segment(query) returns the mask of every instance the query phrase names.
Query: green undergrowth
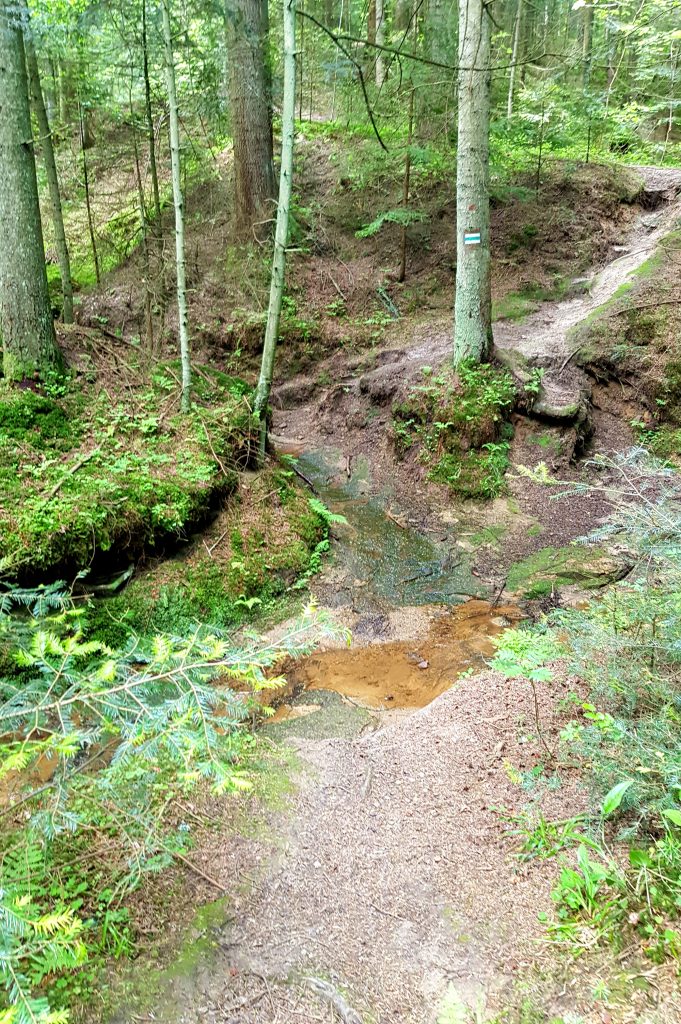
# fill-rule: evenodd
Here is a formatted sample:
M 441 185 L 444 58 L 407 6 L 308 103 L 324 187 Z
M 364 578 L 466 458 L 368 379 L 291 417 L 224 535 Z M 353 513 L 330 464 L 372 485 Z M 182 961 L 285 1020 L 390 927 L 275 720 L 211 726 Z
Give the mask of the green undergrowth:
M 638 396 L 643 399 L 655 421 L 681 424 L 681 354 L 678 343 L 680 325 L 675 255 L 681 243 L 681 231 L 677 229 L 666 235 L 655 253 L 641 265 L 607 302 L 598 307 L 583 321 L 571 330 L 569 337 L 570 347 L 577 351 L 575 359 L 578 364 L 596 369 L 601 377 L 636 378 Z
M 419 459 L 427 466 L 430 480 L 445 484 L 454 492 L 466 498 L 493 498 L 503 491 L 511 434 L 509 415 L 516 398 L 516 391 L 510 374 L 489 364 L 465 363 L 456 369 L 445 370 L 433 378 L 428 368 L 424 368 L 424 383 L 411 389 L 406 399 L 393 405 L 393 440 L 399 456 L 403 456 L 417 447 Z
M 186 416 L 178 414 L 178 368 L 171 364 L 156 369 L 147 385 L 118 393 L 114 399 L 107 389 L 66 378 L 54 378 L 35 390 L 3 386 L 0 390 L 0 573 L 5 579 L 79 570 L 89 566 L 93 558 L 111 552 L 117 561 L 169 540 L 178 541 L 193 526 L 207 519 L 213 507 L 237 486 L 236 469 L 248 460 L 253 430 L 249 404 L 249 389 L 239 381 L 214 371 L 199 370 L 193 410 Z
M 555 742 L 536 713 L 536 733 L 543 765 L 580 761 L 593 798 L 589 811 L 572 820 L 552 823 L 537 817 L 536 810 L 516 822 L 515 836 L 522 835 L 522 856 L 557 856 L 558 864 L 553 897 L 556 910 L 545 919 L 549 939 L 577 957 L 602 945 L 644 956 L 657 963 L 671 958 L 681 964 L 681 519 L 681 491 L 677 473 L 654 460 L 641 448 L 619 457 L 595 459 L 598 469 L 607 471 L 613 512 L 591 540 L 597 544 L 606 540 L 625 547 L 634 564 L 633 570 L 586 607 L 557 610 L 539 627 L 506 631 L 499 639 L 494 665 L 506 675 L 525 678 L 534 691 L 551 691 L 554 678 L 574 678 L 576 691 L 562 705 L 568 719 Z M 576 487 L 566 484 L 566 501 Z
M 509 292 L 493 304 L 493 320 L 503 319 L 518 320 L 522 319 L 539 308 L 542 302 L 557 301 L 564 299 L 570 288 L 570 283 L 568 279 L 558 275 L 551 286 L 543 286 L 536 284 L 529 286 L 520 292 Z
M 0 856 L 0 1018 L 14 1024 L 55 1024 L 69 1009 L 91 1003 L 101 989 L 102 972 L 110 963 L 138 955 L 148 930 L 159 936 L 156 952 L 164 945 L 166 929 L 176 935 L 192 916 L 196 890 L 182 885 L 182 871 L 192 870 L 194 851 L 219 841 L 210 834 L 247 833 L 259 806 L 277 806 L 291 786 L 282 764 L 248 731 L 252 717 L 283 683 L 276 670 L 286 659 L 299 657 L 334 631 L 322 613 L 311 607 L 275 639 L 262 639 L 251 631 L 241 635 L 195 623 L 186 632 L 129 634 L 119 647 L 87 636 L 88 607 L 59 582 L 32 590 L 9 586 L 0 596 L 0 706 L 2 710 Z M 227 799 L 250 795 L 250 805 L 241 808 Z
M 240 485 L 206 532 L 183 553 L 140 572 L 118 596 L 93 601 L 86 613 L 86 633 L 114 645 L 122 645 L 130 634 L 159 632 L 186 633 L 200 623 L 229 628 L 280 613 L 282 600 L 300 594 L 309 576 L 318 571 L 329 544 L 330 513 L 295 484 L 295 476 L 285 466 L 273 466 Z

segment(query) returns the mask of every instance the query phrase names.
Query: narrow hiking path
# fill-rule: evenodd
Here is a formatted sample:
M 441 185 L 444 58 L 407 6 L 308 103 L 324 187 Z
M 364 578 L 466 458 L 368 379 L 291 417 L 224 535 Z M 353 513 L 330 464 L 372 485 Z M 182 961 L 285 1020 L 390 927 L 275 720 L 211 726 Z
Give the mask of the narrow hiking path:
M 681 173 L 676 169 L 637 167 L 651 211 L 638 217 L 630 230 L 618 256 L 603 268 L 584 278 L 585 294 L 569 301 L 544 304 L 541 309 L 525 318 L 521 324 L 496 323 L 494 333 L 495 348 L 502 359 L 506 356 L 512 368 L 522 376 L 531 365 L 544 368 L 542 391 L 533 407 L 534 413 L 558 420 L 574 420 L 580 409 L 587 416 L 591 392 L 587 374 L 570 363 L 580 347 L 570 336 L 571 330 L 595 312 L 631 281 L 637 270 L 648 260 L 681 215 L 681 204 L 677 198 L 681 188 Z
M 538 912 L 550 913 L 555 861 L 518 861 L 506 832 L 508 818 L 532 804 L 550 819 L 572 819 L 586 808 L 586 796 L 575 768 L 547 764 L 542 742 L 552 746 L 570 713 L 561 702 L 581 684 L 565 676 L 539 695 L 540 742 L 531 687 L 483 668 L 492 636 L 524 615 L 507 587 L 509 565 L 547 545 L 558 547 L 591 529 L 605 512 L 606 502 L 593 494 L 572 500 L 568 514 L 546 499 L 551 490 L 509 479 L 509 494 L 486 505 L 453 506 L 441 490 L 396 461 L 385 436 L 393 397 L 428 365 L 439 367 L 450 355 L 449 327 L 423 324 L 414 336 L 374 352 L 371 359 L 335 355 L 325 364 L 330 384 L 320 391 L 304 376 L 279 389 L 275 426 L 278 447 L 299 456 L 298 466 L 331 508 L 345 515 L 349 525 L 338 527 L 334 561 L 312 585 L 318 600 L 339 623 L 353 630 L 353 649 L 315 654 L 289 673 L 298 690 L 265 731 L 296 750 L 295 791 L 284 807 L 266 813 L 266 824 L 217 843 L 201 861 L 213 876 L 228 882 L 227 918 L 211 930 L 215 950 L 192 969 L 169 979 L 166 994 L 155 1003 L 153 1020 L 188 1023 L 276 1024 L 341 1020 L 349 1024 L 434 1024 L 448 991 L 482 1019 L 529 999 L 534 1022 L 563 1016 L 600 1024 L 605 1020 L 591 995 L 594 979 L 624 968 L 596 960 L 579 969 L 546 946 Z M 521 323 L 495 325 L 495 345 L 545 369 L 543 398 L 555 407 L 592 399 L 587 375 L 570 365 L 569 330 L 606 301 L 652 253 L 681 212 L 676 200 L 681 174 L 642 168 L 648 192 L 661 196 L 654 221 L 642 216 L 629 233 L 626 252 L 592 277 L 589 294 L 561 303 L 548 303 Z M 511 462 L 547 460 L 573 476 L 574 418 L 534 408 L 538 421 L 518 420 Z M 681 1018 L 673 994 L 654 1003 L 643 989 L 607 1020 L 663 1022 Z M 628 428 L 613 412 L 594 410 L 595 450 L 623 450 L 632 440 Z M 598 564 L 604 583 L 614 577 L 612 567 Z M 567 587 L 562 600 L 584 597 Z

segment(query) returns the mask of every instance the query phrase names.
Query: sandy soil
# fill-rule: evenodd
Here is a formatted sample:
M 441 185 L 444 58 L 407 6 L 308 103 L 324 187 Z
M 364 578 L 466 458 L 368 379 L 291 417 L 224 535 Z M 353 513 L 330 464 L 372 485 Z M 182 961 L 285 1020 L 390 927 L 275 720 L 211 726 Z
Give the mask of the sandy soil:
M 380 1024 L 423 1024 L 434 1021 L 440 1001 L 450 982 L 467 1004 L 502 1005 L 519 970 L 540 957 L 538 911 L 549 909 L 553 866 L 537 861 L 523 865 L 513 855 L 501 812 L 517 813 L 529 798 L 517 779 L 543 759 L 533 731 L 532 694 L 526 683 L 509 683 L 490 672 L 464 680 L 413 715 L 353 740 L 300 740 L 297 745 L 305 767 L 292 811 L 281 819 L 273 842 L 278 851 L 261 882 L 229 905 L 233 921 L 220 930 L 217 959 L 194 977 L 191 1004 L 184 998 L 180 1014 L 159 1006 L 155 1019 L 185 1023 L 231 1021 L 246 1024 L 335 1019 L 311 986 L 310 978 L 326 979 L 357 1013 Z M 557 789 L 550 767 L 531 796 L 549 817 L 566 817 L 582 811 L 586 799 L 572 773 L 564 770 Z M 260 842 L 225 851 L 209 867 L 222 878 L 234 869 L 247 878 L 266 851 Z M 554 701 L 570 692 L 568 680 L 540 696 L 544 736 L 552 744 L 561 719 L 553 712 Z

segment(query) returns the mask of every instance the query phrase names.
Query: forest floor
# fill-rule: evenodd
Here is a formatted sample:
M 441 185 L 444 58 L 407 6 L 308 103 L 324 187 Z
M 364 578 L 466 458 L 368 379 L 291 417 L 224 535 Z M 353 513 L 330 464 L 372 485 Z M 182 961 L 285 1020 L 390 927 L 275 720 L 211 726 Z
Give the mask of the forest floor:
M 281 742 L 296 752 L 284 770 L 292 789 L 273 806 L 255 796 L 243 814 L 211 804 L 221 823 L 196 849 L 193 859 L 227 895 L 213 922 L 189 934 L 200 954 L 173 966 L 134 1011 L 122 1009 L 115 1019 L 248 1024 L 329 1021 L 417 1024 L 483 1021 L 663 1024 L 681 1018 L 681 1006 L 670 969 L 640 960 L 636 946 L 615 957 L 598 949 L 576 961 L 548 944 L 538 913 L 551 914 L 555 861 L 518 859 L 511 819 L 541 809 L 547 819 L 577 820 L 589 801 L 575 767 L 548 763 L 543 743 L 553 744 L 582 683 L 565 675 L 540 690 L 536 715 L 530 686 L 482 668 L 494 634 L 524 615 L 587 598 L 589 590 L 621 575 L 616 552 L 597 552 L 567 564 L 566 546 L 598 525 L 609 508 L 604 489 L 571 497 L 569 506 L 551 501 L 561 488 L 531 481 L 518 470 L 508 473 L 506 493 L 489 502 L 454 502 L 412 454 L 397 458 L 391 428 L 392 405 L 423 380 L 424 365 L 436 373 L 450 352 L 450 319 L 432 315 L 393 325 L 369 352 L 338 351 L 325 362 L 281 385 L 275 393 L 275 446 L 298 457 L 298 466 L 332 510 L 345 514 L 348 525 L 335 527 L 334 558 L 311 588 L 322 606 L 353 633 L 353 648 L 319 653 L 291 671 L 293 693 L 261 735 L 273 741 L 275 764 Z M 497 349 L 515 354 L 514 373 L 544 369 L 535 409 L 515 415 L 509 462 L 516 467 L 543 461 L 564 479 L 588 481 L 595 471 L 574 453 L 622 453 L 635 439 L 628 422 L 637 411 L 618 384 L 595 380 L 573 366 L 570 330 L 625 286 L 680 214 L 673 200 L 681 176 L 638 167 L 650 193 L 666 194 L 656 213 L 633 212 L 620 239 L 626 251 L 588 276 L 588 294 L 544 305 L 522 322 L 505 322 L 494 329 Z M 196 900 L 207 899 L 212 886 L 196 881 Z

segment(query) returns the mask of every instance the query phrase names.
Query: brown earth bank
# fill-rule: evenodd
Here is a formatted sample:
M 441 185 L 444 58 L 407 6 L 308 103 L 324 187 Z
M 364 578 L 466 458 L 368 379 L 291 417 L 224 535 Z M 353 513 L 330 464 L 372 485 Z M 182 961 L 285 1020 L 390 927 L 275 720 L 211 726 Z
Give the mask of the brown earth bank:
M 399 225 L 386 223 L 371 237 L 357 237 L 356 232 L 401 203 L 402 169 L 399 159 L 388 173 L 372 159 L 372 144 L 365 139 L 297 137 L 296 202 L 277 371 L 280 381 L 313 365 L 332 351 L 361 351 L 403 331 L 405 325 L 452 309 L 455 254 L 453 226 L 455 185 L 454 164 L 412 170 L 412 204 L 424 218 L 407 228 L 408 274 L 403 284 L 396 281 L 401 233 Z M 498 317 L 516 317 L 538 307 L 545 299 L 579 293 L 586 283 L 581 279 L 589 269 L 607 262 L 625 242 L 627 228 L 638 213 L 659 202 L 659 191 L 648 190 L 636 168 L 553 160 L 546 162 L 537 189 L 534 173 L 520 174 L 493 187 L 492 227 L 494 271 L 493 289 Z M 213 155 L 187 198 L 187 267 L 193 343 L 197 355 L 230 372 L 248 375 L 257 371 L 269 287 L 267 254 L 259 244 L 234 244 L 231 150 Z M 132 340 L 145 338 L 145 271 L 142 252 L 136 248 L 117 269 L 105 274 L 101 289 L 81 292 L 77 313 L 78 322 Z M 95 156 L 92 172 L 95 216 L 107 226 L 134 184 L 134 167 L 119 160 L 114 177 L 106 159 Z M 154 346 L 174 354 L 177 346 L 170 266 L 162 279 L 151 279 L 156 325 Z M 169 211 L 164 217 L 164 231 L 172 232 Z

